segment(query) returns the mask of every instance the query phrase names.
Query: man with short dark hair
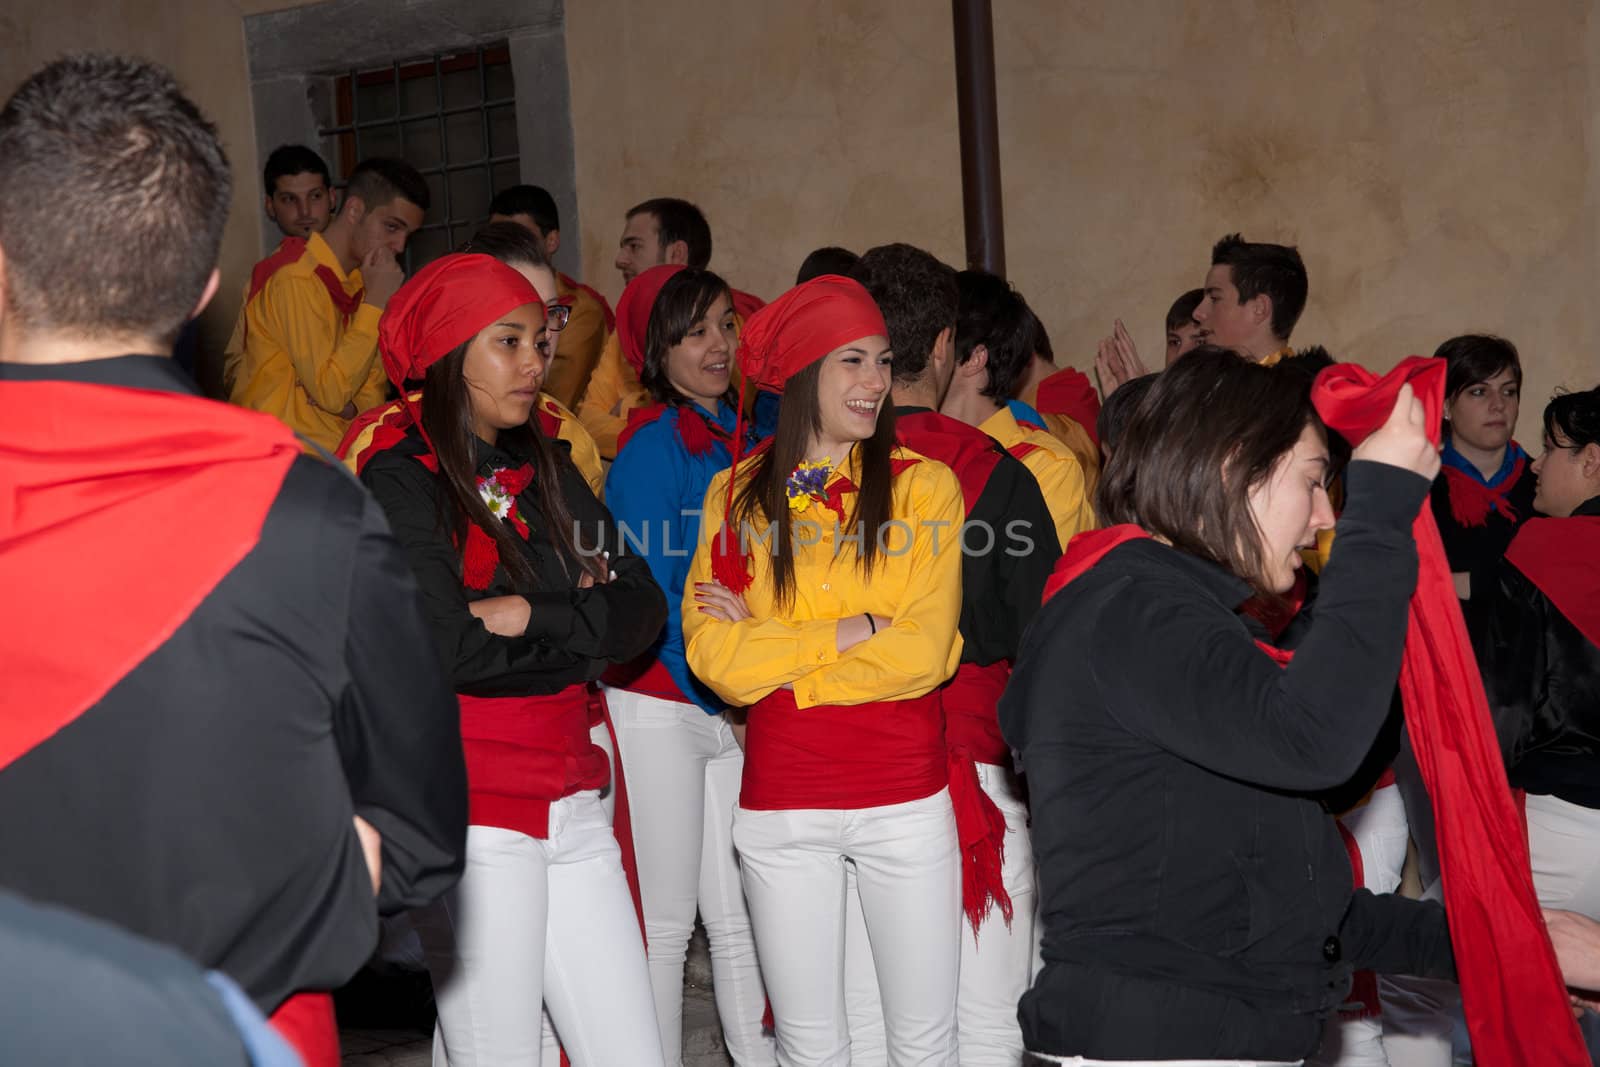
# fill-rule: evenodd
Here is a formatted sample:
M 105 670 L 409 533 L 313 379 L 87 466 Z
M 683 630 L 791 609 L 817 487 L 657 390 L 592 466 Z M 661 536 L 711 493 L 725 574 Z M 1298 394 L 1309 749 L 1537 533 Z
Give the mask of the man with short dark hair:
M 567 325 L 556 335 L 556 349 L 542 388 L 568 409 L 575 409 L 590 380 L 608 335 L 615 325 L 614 311 L 598 291 L 558 271 L 556 275 L 558 299 L 571 305 Z M 513 222 L 528 230 L 538 241 L 551 262 L 561 244 L 559 213 L 553 197 L 540 186 L 523 184 L 499 191 L 490 204 L 490 222 Z
M 342 985 L 372 953 L 379 915 L 426 904 L 460 877 L 467 809 L 458 715 L 407 561 L 374 501 L 342 472 L 302 453 L 281 422 L 202 398 L 165 355 L 174 336 L 214 295 L 231 178 L 216 132 L 166 71 L 130 57 L 69 56 L 30 77 L 0 110 L 0 486 L 27 506 L 0 508 L 0 648 L 5 648 L 0 726 L 0 886 L 97 917 L 168 944 L 235 979 L 263 1011 L 305 1019 L 313 1067 L 338 1061 L 331 1001 L 295 995 Z
M 615 265 L 626 282 L 653 266 L 672 263 L 703 269 L 708 267 L 712 249 L 711 231 L 704 215 L 692 202 L 674 198 L 654 198 L 640 203 L 628 211 Z M 650 404 L 649 394 L 622 353 L 619 340 L 614 333 L 607 342 L 577 411 L 580 419 L 607 460 L 614 458 L 630 409 Z M 759 298 L 736 289 L 732 289 L 733 306 L 740 324 L 765 303 Z
M 1034 918 L 1033 863 L 1027 837 L 1027 810 L 1010 769 L 1010 750 L 999 732 L 997 705 L 1025 629 L 1041 603 L 1043 590 L 1061 550 L 1046 502 L 1029 470 L 983 431 L 940 412 L 955 374 L 958 291 L 955 271 L 921 249 L 897 243 L 869 250 L 851 270 L 882 310 L 894 354 L 892 391 L 898 439 L 910 450 L 951 467 L 961 485 L 965 507 L 964 529 L 949 532 L 945 550 L 962 552 L 961 664 L 941 693 L 960 836 L 964 847 L 973 847 L 970 800 L 992 818 L 978 848 L 995 848 L 992 881 L 976 875 L 979 886 L 963 900 L 971 931 L 963 929 L 956 1014 L 958 1054 L 953 1061 L 964 1065 L 1017 1064 L 1023 1049 L 1015 1007 L 1031 977 Z M 857 905 L 850 903 L 846 949 L 853 1061 L 870 1063 L 881 1060 L 882 1026 L 872 983 L 863 980 L 862 957 L 870 958 Z
M 983 271 L 969 270 L 958 275 L 961 308 L 954 342 L 958 366 L 941 411 L 994 437 L 1033 474 L 1053 516 L 1059 541 L 1064 547 L 1076 533 L 1094 528 L 1095 521 L 1080 463 L 1069 448 L 1043 429 L 1019 421 L 1011 399 L 1015 384 L 1035 352 L 1033 318 L 1023 298 L 1003 279 Z
M 1193 317 L 1197 308 L 1206 295 L 1204 289 L 1192 289 L 1179 296 L 1168 309 L 1165 324 L 1166 341 L 1165 348 L 1165 366 L 1171 366 L 1177 359 L 1207 341 L 1206 329 Z
M 304 145 L 281 145 L 270 154 L 263 171 L 264 209 L 285 238 L 309 239 L 310 234 L 323 232 L 330 222 L 336 199 L 327 165 L 317 153 Z M 249 300 L 250 286 L 248 279 L 241 291 L 239 310 L 234 329 L 224 349 L 223 390 L 231 395 L 244 349 L 245 319 L 244 306 Z
M 253 269 L 245 312 L 245 348 L 231 396 L 234 403 L 271 414 L 315 444 L 329 450 L 337 447 L 356 414 L 383 401 L 389 381 L 377 353 L 377 325 L 384 305 L 405 279 L 399 260 L 409 235 L 421 225 L 430 201 L 427 183 L 413 168 L 400 160 L 372 159 L 361 163 L 351 174 L 339 212 L 325 232 L 285 240 L 276 253 Z
M 1247 241 L 1237 233 L 1224 236 L 1213 246 L 1211 266 L 1205 278 L 1204 295 L 1192 317 L 1208 334 L 1211 345 L 1230 349 L 1268 366 L 1294 354 L 1288 340 L 1307 303 L 1308 275 L 1297 247 Z

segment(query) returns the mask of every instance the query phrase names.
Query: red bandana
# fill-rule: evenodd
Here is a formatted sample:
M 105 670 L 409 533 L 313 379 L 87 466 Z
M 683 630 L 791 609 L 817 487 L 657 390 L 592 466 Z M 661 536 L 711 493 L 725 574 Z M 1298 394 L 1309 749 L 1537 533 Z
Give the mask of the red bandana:
M 1430 507 L 1422 506 L 1414 526 L 1420 562 L 1400 680 L 1407 727 L 1435 813 L 1446 906 L 1474 1055 L 1485 1064 L 1524 1063 L 1530 1050 L 1539 1049 L 1539 1063 L 1579 1067 L 1590 1062 L 1568 1006 L 1564 984 L 1534 895 L 1525 831 L 1512 800 L 1480 676 L 1462 620 L 1452 580 Z M 1409 381 L 1426 408 L 1430 435 L 1437 444 L 1445 378 L 1444 360 L 1409 357 L 1381 380 L 1355 364 L 1337 364 L 1320 372 L 1312 395 L 1326 424 L 1357 444 L 1387 419 L 1402 384 Z
M 648 321 L 656 300 L 668 280 L 686 268 L 678 263 L 652 267 L 636 276 L 625 288 L 618 302 L 616 326 L 617 337 L 623 354 L 636 375 L 643 375 Z

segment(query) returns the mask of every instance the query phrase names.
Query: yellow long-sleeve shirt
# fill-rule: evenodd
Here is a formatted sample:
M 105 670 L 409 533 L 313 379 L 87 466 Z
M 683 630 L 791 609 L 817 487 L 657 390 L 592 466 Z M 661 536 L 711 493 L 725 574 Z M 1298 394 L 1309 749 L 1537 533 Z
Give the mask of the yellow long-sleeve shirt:
M 606 311 L 589 289 L 576 284 L 564 275 L 557 274 L 557 291 L 559 296 L 573 300 L 568 321 L 565 327 L 556 337 L 555 353 L 544 382 L 544 391 L 568 409 L 576 407 L 587 388 L 600 359 L 609 334 L 606 323 Z
M 896 458 L 918 460 L 894 478 L 892 512 L 900 525 L 891 525 L 883 534 L 886 547 L 869 579 L 860 572 L 855 544 L 839 542 L 835 513 L 814 502 L 796 516 L 797 542 L 802 536 L 798 522 L 809 519 L 821 528 L 816 544 L 796 545 L 794 599 L 780 616 L 775 609 L 769 542 L 755 540 L 767 530 L 760 520 L 749 542 L 752 584 L 743 594 L 753 617 L 736 623 L 722 622 L 699 610 L 694 584 L 713 581 L 711 547 L 723 523 L 729 471 L 716 475 L 705 498 L 701 540 L 685 583 L 682 613 L 687 662 L 694 673 L 729 703 L 748 706 L 791 682 L 798 708 L 914 698 L 927 694 L 955 673 L 963 646 L 957 627 L 961 603 L 961 550 L 958 535 L 965 513 L 959 483 L 948 467 L 904 449 L 896 449 Z M 837 650 L 837 622 L 864 612 L 893 618 L 893 624 L 842 653 Z M 855 493 L 844 494 L 845 515 L 854 507 Z M 852 458 L 851 477 L 858 478 Z
M 1073 452 L 1048 432 L 1026 428 L 1020 425 L 1007 407 L 1003 406 L 978 428 L 993 437 L 1009 452 L 1018 458 L 1035 477 L 1054 521 L 1058 537 L 1063 548 L 1076 533 L 1096 528 L 1096 521 L 1087 492 L 1083 470 Z
M 1087 430 L 1074 419 L 1064 414 L 1040 412 L 1047 431 L 1070 450 L 1078 461 L 1083 473 L 1086 495 L 1092 500 L 1100 476 L 1101 460 L 1099 449 Z M 1036 384 L 1018 398 L 1037 411 L 1038 403 L 1038 385 Z
M 601 455 L 608 460 L 616 457 L 619 435 L 626 426 L 628 413 L 633 408 L 651 404 L 650 395 L 622 353 L 617 333 L 613 331 L 607 339 L 578 407 L 578 417 L 595 442 Z
M 330 450 L 338 446 L 354 414 L 382 402 L 389 383 L 377 354 L 377 331 L 381 309 L 363 302 L 348 317 L 339 310 L 317 270 L 326 267 L 349 296 L 364 288 L 359 269 L 346 276 L 333 252 L 319 233 L 311 234 L 304 254 L 296 261 L 278 269 L 245 307 L 244 349 L 231 395 L 233 403 L 274 415 L 304 436 Z

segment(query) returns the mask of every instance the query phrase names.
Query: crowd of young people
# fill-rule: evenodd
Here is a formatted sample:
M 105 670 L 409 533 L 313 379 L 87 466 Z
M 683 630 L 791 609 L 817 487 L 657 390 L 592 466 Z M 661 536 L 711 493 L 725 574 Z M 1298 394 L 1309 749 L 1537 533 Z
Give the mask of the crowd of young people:
M 207 401 L 167 361 L 173 341 L 215 293 L 231 177 L 214 130 L 164 71 L 133 59 L 75 56 L 49 65 L 0 110 L 0 579 L 8 681 L 0 701 L 0 886 L 175 947 L 217 977 L 152 1011 L 151 1062 L 338 1062 L 328 996 L 373 950 L 381 916 L 409 916 L 439 1013 L 434 1061 L 453 1064 L 677 1065 L 683 1059 L 683 963 L 698 915 L 708 940 L 722 1035 L 736 1064 L 1447 1064 L 1462 1008 L 1450 990 L 1481 988 L 1484 936 L 1534 977 L 1498 1004 L 1467 996 L 1464 1019 L 1488 1059 L 1560 989 L 1543 926 L 1495 920 L 1554 911 L 1549 935 L 1580 990 L 1595 972 L 1585 918 L 1600 919 L 1600 389 L 1561 394 L 1544 411 L 1537 459 L 1515 442 L 1522 369 L 1516 347 L 1495 335 L 1462 335 L 1378 383 L 1289 339 L 1310 296 L 1299 252 L 1226 235 L 1170 308 L 1164 370 L 1149 374 L 1121 321 L 1095 356 L 1099 384 L 1057 364 L 1039 315 L 1006 280 L 903 244 L 815 251 L 769 303 L 710 270 L 711 230 L 699 209 L 660 197 L 626 213 L 615 312 L 594 289 L 555 270 L 555 200 L 534 185 L 499 192 L 492 219 L 408 280 L 399 265 L 429 209 L 427 182 L 400 160 L 364 160 L 338 195 L 314 152 L 274 152 L 262 196 L 285 237 L 244 285 L 226 358 L 230 405 Z M 1440 771 L 1428 704 L 1468 662 L 1482 734 L 1500 743 Z M 1525 811 L 1526 841 L 1478 841 L 1471 850 L 1443 810 Z M 1522 1063 L 1567 1063 L 1578 1036 L 1550 1026 Z M 1468 887 L 1464 861 L 1508 870 L 1514 890 Z M 30 1063 L 52 1061 L 48 1028 L 18 1026 Z M 173 1060 L 171 1026 L 204 1030 L 192 1060 Z M 44 951 L 93 936 L 40 919 Z

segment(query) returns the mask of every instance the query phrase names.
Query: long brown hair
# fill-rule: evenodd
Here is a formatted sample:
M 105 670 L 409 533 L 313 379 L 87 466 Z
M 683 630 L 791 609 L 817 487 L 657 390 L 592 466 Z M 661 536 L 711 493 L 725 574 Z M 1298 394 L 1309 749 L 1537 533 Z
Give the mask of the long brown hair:
M 1276 596 L 1266 585 L 1260 530 L 1248 503 L 1251 490 L 1271 476 L 1279 461 L 1292 450 L 1308 425 L 1327 439 L 1327 433 L 1310 400 L 1311 377 L 1254 363 L 1230 351 L 1202 345 L 1158 375 L 1131 412 L 1102 475 L 1097 495 L 1097 510 L 1105 524 L 1132 523 L 1169 541 L 1174 547 L 1220 565 L 1271 600 Z
M 428 367 L 424 380 L 421 420 L 438 460 L 438 478 L 442 487 L 440 521 L 457 546 L 465 544 L 467 523 L 475 524 L 494 539 L 501 563 L 518 592 L 530 592 L 536 587 L 531 565 L 503 520 L 496 518 L 482 499 L 477 488 L 477 463 L 470 394 L 463 371 L 470 340 Z M 541 519 L 568 574 L 575 577 L 586 571 L 598 577 L 603 569 L 594 552 L 577 542 L 579 535 L 560 489 L 559 467 L 572 465 L 569 456 L 550 442 L 532 420 L 528 423 L 499 433 L 500 444 L 530 455 Z
M 744 528 L 759 510 L 773 532 L 771 555 L 775 605 L 781 610 L 792 604 L 795 588 L 794 539 L 786 488 L 789 477 L 803 459 L 812 436 L 822 428 L 818 392 L 822 361 L 815 361 L 788 379 L 779 408 L 778 425 L 768 447 L 754 460 L 748 477 L 739 490 L 729 519 L 733 534 L 742 538 Z M 895 445 L 894 413 L 886 393 L 873 435 L 855 445 L 861 470 L 856 501 L 844 528 L 865 531 L 857 564 L 864 576 L 870 576 L 881 556 L 879 534 L 893 518 L 891 453 Z

